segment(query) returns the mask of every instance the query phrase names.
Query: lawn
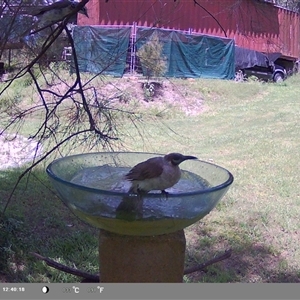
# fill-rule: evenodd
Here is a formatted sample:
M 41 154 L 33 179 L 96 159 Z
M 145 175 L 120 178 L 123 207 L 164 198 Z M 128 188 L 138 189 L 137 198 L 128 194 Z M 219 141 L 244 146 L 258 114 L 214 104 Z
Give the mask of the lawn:
M 230 248 L 233 252 L 230 258 L 211 266 L 204 272 L 198 272 L 184 277 L 184 282 L 300 282 L 300 230 L 299 217 L 300 213 L 299 174 L 300 164 L 299 139 L 300 125 L 299 86 L 300 76 L 294 76 L 281 84 L 266 83 L 250 81 L 241 83 L 217 80 L 165 80 L 159 95 L 148 102 L 143 101 L 142 92 L 137 93 L 136 79 L 128 78 L 102 81 L 103 86 L 114 83 L 123 88 L 121 107 L 141 115 L 137 124 L 123 118 L 119 123 L 118 134 L 120 141 L 113 146 L 114 150 L 151 152 L 158 153 L 179 152 L 196 156 L 200 159 L 218 164 L 230 170 L 235 178 L 233 185 L 217 207 L 204 219 L 185 229 L 187 242 L 186 255 L 186 268 L 208 260 Z M 81 279 L 55 270 L 29 254 L 35 252 L 61 263 L 92 273 L 98 273 L 98 232 L 72 215 L 56 195 L 45 173 L 45 167 L 52 158 L 35 168 L 30 177 L 22 180 L 0 222 L 0 282 L 75 282 Z M 0 209 L 4 206 L 22 169 L 0 171 Z M 23 135 L 29 135 L 38 117 L 32 116 L 32 120 L 22 127 Z M 75 148 L 71 153 L 87 151 L 87 149 Z

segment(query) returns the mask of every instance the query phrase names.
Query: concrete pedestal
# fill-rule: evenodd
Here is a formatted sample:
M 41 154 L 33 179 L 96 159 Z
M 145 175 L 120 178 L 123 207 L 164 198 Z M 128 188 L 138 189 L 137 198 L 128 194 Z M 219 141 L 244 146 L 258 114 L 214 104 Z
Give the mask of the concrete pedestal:
M 148 282 L 155 283 L 159 282 L 161 283 L 182 282 L 183 278 L 186 241 L 183 229 L 182 230 L 169 234 L 154 236 L 130 236 L 115 234 L 104 230 L 100 230 L 99 245 L 100 275 L 101 282 L 130 283 L 144 283 Z

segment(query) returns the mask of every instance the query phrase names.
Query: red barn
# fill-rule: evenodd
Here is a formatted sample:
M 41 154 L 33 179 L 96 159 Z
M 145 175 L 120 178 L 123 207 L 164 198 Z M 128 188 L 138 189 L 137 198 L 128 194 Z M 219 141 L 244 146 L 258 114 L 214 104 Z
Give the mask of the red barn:
M 103 0 L 90 0 L 87 7 L 90 18 L 80 15 L 79 14 L 78 25 L 131 25 L 135 23 L 140 26 L 156 27 L 172 29 L 185 30 L 194 33 L 199 33 L 223 37 L 233 38 L 238 46 L 267 53 L 274 52 L 281 52 L 283 59 L 294 62 L 300 58 L 300 23 L 299 14 L 261 0 L 145 0 L 108 0 L 107 2 Z

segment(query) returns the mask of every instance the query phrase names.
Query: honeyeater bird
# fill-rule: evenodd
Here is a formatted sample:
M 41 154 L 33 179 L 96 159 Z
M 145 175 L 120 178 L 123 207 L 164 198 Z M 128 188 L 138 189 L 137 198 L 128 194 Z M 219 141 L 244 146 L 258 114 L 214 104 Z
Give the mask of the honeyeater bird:
M 72 0 L 63 0 L 52 3 L 51 5 L 49 5 L 45 6 L 41 8 L 38 8 L 35 12 L 34 10 L 33 15 L 41 19 L 42 23 L 45 24 L 47 23 L 52 24 L 56 22 L 62 21 L 65 17 L 70 16 L 75 13 L 75 10 L 80 3 L 76 1 Z M 88 15 L 86 7 L 82 7 L 78 12 L 88 17 Z
M 179 153 L 171 153 L 161 157 L 154 157 L 140 163 L 135 166 L 125 175 L 125 179 L 131 182 L 131 186 L 128 191 L 129 195 L 123 198 L 116 210 L 118 219 L 119 218 L 130 220 L 134 220 L 138 217 L 142 217 L 143 195 L 152 190 L 160 190 L 165 193 L 165 189 L 169 188 L 176 184 L 180 179 L 181 175 L 181 171 L 179 167 L 179 164 L 186 160 L 197 159 L 195 156 L 186 156 Z M 134 195 L 131 194 L 138 194 Z
M 169 188 L 176 184 L 179 180 L 181 176 L 181 172 L 179 166 L 179 164 L 186 160 L 197 159 L 197 157 L 191 156 L 186 156 L 179 153 L 171 153 L 161 157 L 157 157 L 151 158 L 134 166 L 124 177 L 131 182 L 131 186 L 128 193 L 146 193 L 152 190 L 158 190 L 165 191 L 165 189 Z

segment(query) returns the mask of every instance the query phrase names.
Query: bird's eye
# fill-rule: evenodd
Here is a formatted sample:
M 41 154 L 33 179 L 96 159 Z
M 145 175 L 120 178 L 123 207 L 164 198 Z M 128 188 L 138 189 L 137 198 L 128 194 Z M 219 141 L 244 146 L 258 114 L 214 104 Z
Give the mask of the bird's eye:
M 177 158 L 173 158 L 175 159 L 172 159 L 172 163 L 175 165 L 177 165 L 181 163 L 181 159 Z

